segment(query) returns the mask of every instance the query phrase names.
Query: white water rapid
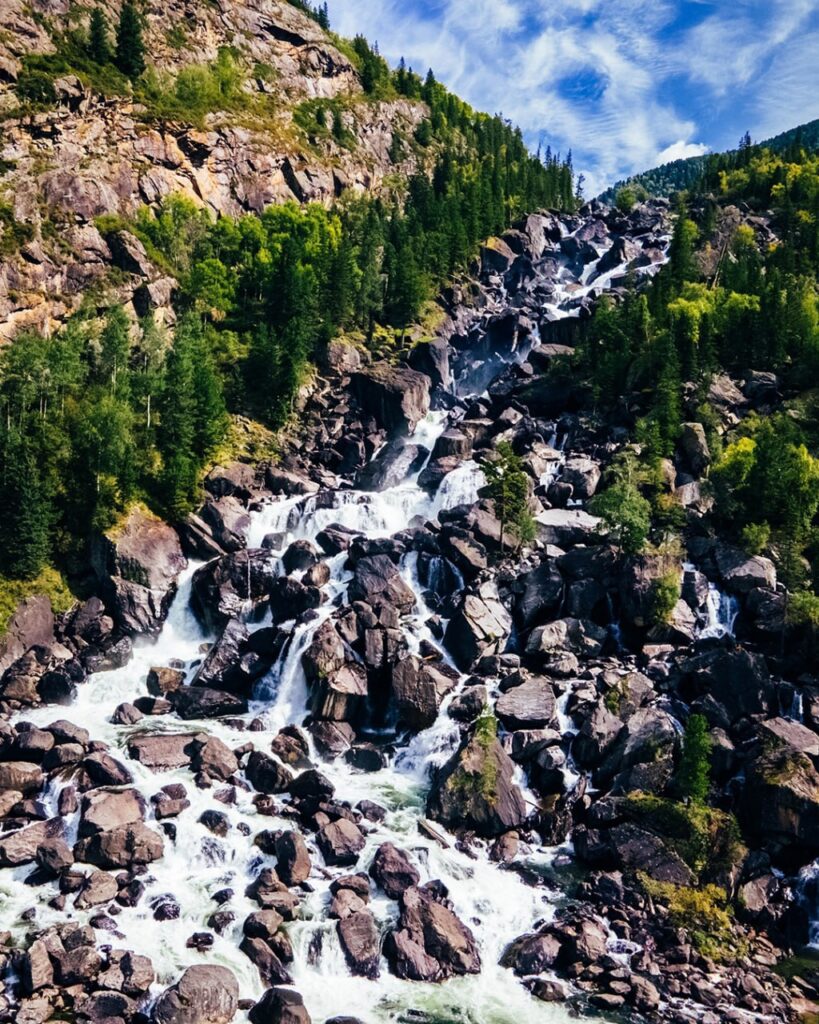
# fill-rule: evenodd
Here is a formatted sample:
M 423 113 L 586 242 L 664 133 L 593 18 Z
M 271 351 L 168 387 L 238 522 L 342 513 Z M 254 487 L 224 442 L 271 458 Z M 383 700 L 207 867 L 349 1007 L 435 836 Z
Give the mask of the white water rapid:
M 176 840 L 165 837 L 165 854 L 141 876 L 147 891 L 135 907 L 121 909 L 113 920 L 116 931 L 98 932 L 98 942 L 148 955 L 157 973 L 154 996 L 178 979 L 183 969 L 198 962 L 227 965 L 239 981 L 242 999 L 258 999 L 264 991 L 257 969 L 239 949 L 244 918 L 259 907 L 244 892 L 261 868 L 276 863 L 251 842 L 258 831 L 292 828 L 291 818 L 261 816 L 253 802 L 254 791 L 237 787 L 235 803 L 216 802 L 213 789 L 198 790 L 188 769 L 156 774 L 126 756 L 126 741 L 139 732 L 208 732 L 235 748 L 250 741 L 264 752 L 282 727 L 304 721 L 308 694 L 301 658 L 315 631 L 345 593 L 349 580 L 342 555 L 330 560 L 329 598 L 310 622 L 295 626 L 279 661 L 257 687 L 246 723 L 253 721 L 252 732 L 225 721 L 181 722 L 173 715 L 145 717 L 136 725 L 114 725 L 110 719 L 118 704 L 146 695 L 149 668 L 183 662 L 191 677 L 211 637 L 190 610 L 191 580 L 198 566 L 191 564 L 183 575 L 164 628 L 156 641 L 139 640 L 126 667 L 90 676 L 69 708 L 42 707 L 17 716 L 39 726 L 64 717 L 86 729 L 128 767 L 146 801 L 148 825 L 159 830 L 149 798 L 170 782 L 183 784 L 191 804 L 175 821 Z M 567 1024 L 573 1018 L 565 1005 L 540 1002 L 498 960 L 508 942 L 552 916 L 559 894 L 545 885 L 527 885 L 520 873 L 491 864 L 484 848 L 474 857 L 457 849 L 455 838 L 438 829 L 444 844 L 419 831 L 431 769 L 445 762 L 457 748 L 461 733 L 444 706 L 435 724 L 398 750 L 386 767 L 374 773 L 358 773 L 342 761 L 325 762 L 313 751 L 313 760 L 332 781 L 338 798 L 353 805 L 366 798 L 387 808 L 386 820 L 371 827 L 357 869 L 366 870 L 378 845 L 388 840 L 407 850 L 421 871 L 421 881 L 443 879 L 458 916 L 474 931 L 483 964 L 482 973 L 431 986 L 399 980 L 390 974 L 383 959 L 377 982 L 351 976 L 332 921 L 327 916 L 332 878 L 349 871 L 325 869 L 313 848 L 313 869 L 297 920 L 286 927 L 294 948 L 293 980 L 315 1024 L 337 1015 L 355 1017 L 368 1024 Z M 340 524 L 372 538 L 390 536 L 456 505 L 475 503 L 484 480 L 479 464 L 468 461 L 448 475 L 433 499 L 418 484 L 418 472 L 394 488 L 378 493 L 338 490 L 331 501 L 310 497 L 272 501 L 253 513 L 247 547 L 259 547 L 264 539 L 281 556 L 293 539 L 312 539 L 329 524 Z M 31 867 L 0 870 L 0 919 L 20 941 L 31 929 L 30 908 L 38 930 L 71 918 L 83 923 L 100 911 L 54 910 L 47 904 L 57 893 L 56 882 L 32 888 L 24 884 Z M 577 299 L 603 291 L 625 266 L 595 277 L 597 260 L 572 280 L 565 260 L 551 300 L 543 309 L 554 319 L 576 314 Z M 425 624 L 429 616 L 413 555 L 406 557 L 401 571 L 417 596 L 415 612 L 402 623 L 411 651 L 435 640 Z M 208 930 L 208 919 L 218 908 L 213 895 L 228 888 L 234 892 L 227 906 L 236 918 L 203 954 L 185 945 L 192 933 Z M 547 875 L 560 850 L 525 847 L 518 863 L 539 878 Z M 447 414 L 434 412 L 419 426 L 412 440 L 430 449 L 449 424 Z M 398 905 L 376 894 L 372 907 L 382 933 L 389 930 Z M 225 837 L 214 836 L 198 819 L 213 808 L 227 815 L 230 827 Z M 152 905 L 168 895 L 179 905 L 176 919 L 154 921 Z M 46 814 L 55 816 L 61 783 L 53 784 L 44 799 Z M 67 841 L 75 840 L 79 814 L 66 815 Z M 573 729 L 565 710 L 568 693 L 559 705 L 563 729 Z M 564 457 L 560 451 L 545 486 L 557 477 Z M 579 778 L 568 764 L 567 782 Z

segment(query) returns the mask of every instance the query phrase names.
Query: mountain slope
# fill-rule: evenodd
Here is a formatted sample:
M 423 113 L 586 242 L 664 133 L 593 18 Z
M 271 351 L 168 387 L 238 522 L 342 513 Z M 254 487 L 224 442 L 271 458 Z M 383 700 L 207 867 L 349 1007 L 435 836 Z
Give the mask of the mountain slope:
M 649 195 L 661 197 L 668 196 L 678 191 L 690 189 L 697 185 L 708 165 L 709 154 L 670 162 L 620 181 L 601 194 L 599 198 L 605 203 L 614 203 L 619 189 L 626 187 L 644 189 Z M 791 129 L 758 144 L 777 153 L 784 152 L 793 146 L 801 146 L 810 152 L 819 150 L 819 119 Z

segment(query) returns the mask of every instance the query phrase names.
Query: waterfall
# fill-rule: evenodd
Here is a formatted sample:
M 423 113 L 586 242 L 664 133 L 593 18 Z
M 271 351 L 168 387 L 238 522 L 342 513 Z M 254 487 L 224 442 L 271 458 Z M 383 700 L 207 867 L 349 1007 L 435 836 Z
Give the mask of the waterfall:
M 739 609 L 737 600 L 734 596 L 720 591 L 715 584 L 709 583 L 708 595 L 706 601 L 707 622 L 699 634 L 699 638 L 721 638 L 727 636 L 734 636 L 734 628 Z

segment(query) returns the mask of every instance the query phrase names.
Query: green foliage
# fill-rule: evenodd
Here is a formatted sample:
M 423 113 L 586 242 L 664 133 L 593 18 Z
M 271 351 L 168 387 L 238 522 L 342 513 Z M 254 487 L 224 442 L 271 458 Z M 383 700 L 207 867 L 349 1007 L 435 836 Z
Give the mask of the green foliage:
M 89 24 L 88 53 L 89 58 L 96 63 L 102 65 L 109 63 L 113 56 L 109 34 L 108 24 L 103 9 L 96 6 L 91 12 Z
M 654 625 L 662 625 L 668 622 L 681 595 L 681 586 L 680 573 L 676 568 L 666 572 L 652 583 L 649 601 L 649 620 Z
M 68 611 L 74 603 L 74 598 L 63 576 L 53 568 L 47 566 L 34 578 L 23 580 L 0 576 L 0 638 L 4 635 L 11 619 L 20 603 L 32 596 L 43 595 L 49 598 L 54 612 L 58 614 Z
M 52 76 L 45 71 L 24 67 L 18 77 L 15 88 L 20 101 L 39 107 L 52 106 L 56 101 L 56 95 Z
M 145 69 L 145 46 L 143 37 L 142 16 L 134 0 L 124 0 L 120 13 L 116 34 L 115 63 L 120 72 L 132 81 L 138 79 Z
M 489 495 L 494 503 L 495 513 L 500 522 L 502 550 L 507 531 L 511 532 L 520 544 L 530 542 L 535 536 L 535 523 L 529 511 L 529 478 L 524 469 L 522 460 L 515 454 L 511 445 L 507 442 L 500 442 L 493 456 L 484 460 L 482 467 L 487 480 Z
M 799 626 L 806 626 L 813 630 L 819 627 L 819 596 L 809 591 L 798 591 L 790 595 L 787 607 L 787 620 L 790 625 Z
M 642 550 L 649 532 L 651 517 L 651 506 L 634 485 L 626 480 L 622 480 L 593 498 L 590 508 L 593 514 L 603 519 L 618 547 L 627 554 L 637 554 Z
M 0 200 L 0 256 L 12 256 L 24 245 L 34 237 L 34 232 L 32 226 L 16 220 L 12 206 L 7 202 Z
M 152 118 L 186 121 L 202 125 L 206 114 L 216 112 L 239 112 L 249 108 L 253 99 L 242 88 L 245 76 L 234 51 L 228 47 L 221 47 L 215 61 L 205 64 L 194 64 L 181 68 L 175 77 L 158 73 L 150 67 L 138 84 L 137 93 L 141 101 L 147 106 Z
M 644 201 L 647 197 L 647 192 L 642 186 L 625 184 L 618 189 L 615 196 L 615 206 L 622 212 L 628 214 L 638 202 Z
M 640 881 L 647 894 L 653 899 L 667 906 L 673 926 L 686 930 L 700 953 L 718 962 L 731 960 L 744 956 L 747 951 L 747 944 L 735 933 L 733 912 L 726 891 L 715 885 L 708 885 L 700 889 L 656 881 L 641 872 Z
M 754 556 L 762 554 L 769 547 L 771 536 L 771 529 L 768 523 L 765 522 L 761 523 L 749 523 L 742 529 L 741 536 L 742 545 L 749 554 Z
M 626 802 L 626 808 L 630 816 L 642 827 L 661 837 L 665 843 L 681 857 L 696 875 L 706 879 L 717 877 L 737 862 L 744 854 L 738 825 L 733 815 L 699 803 L 682 804 L 662 797 L 641 793 L 631 793 Z
M 681 760 L 677 770 L 675 782 L 677 790 L 682 799 L 690 800 L 698 804 L 704 803 L 708 795 L 710 784 L 710 761 L 712 744 L 709 736 L 707 720 L 702 715 L 694 714 L 689 717 L 686 726 Z

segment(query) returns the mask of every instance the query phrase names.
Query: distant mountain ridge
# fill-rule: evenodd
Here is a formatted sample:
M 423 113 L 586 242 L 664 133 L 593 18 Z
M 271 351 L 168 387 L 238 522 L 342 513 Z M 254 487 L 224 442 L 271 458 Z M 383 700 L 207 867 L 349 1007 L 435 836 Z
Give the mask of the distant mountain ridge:
M 672 161 L 617 182 L 598 197 L 603 201 L 610 204 L 615 202 L 617 191 L 626 186 L 643 187 L 650 196 L 668 196 L 675 192 L 691 188 L 697 184 L 701 177 L 711 154 Z M 798 142 L 803 147 L 810 150 L 819 150 L 819 119 L 795 127 L 758 144 L 778 152 L 782 152 Z

